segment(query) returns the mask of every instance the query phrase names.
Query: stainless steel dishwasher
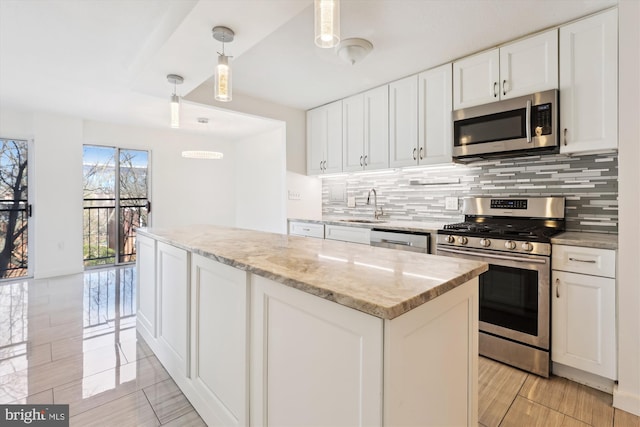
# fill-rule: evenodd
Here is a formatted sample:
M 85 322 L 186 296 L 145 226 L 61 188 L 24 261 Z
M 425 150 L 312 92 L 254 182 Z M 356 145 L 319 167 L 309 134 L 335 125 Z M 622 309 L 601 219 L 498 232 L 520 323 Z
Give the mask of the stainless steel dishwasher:
M 395 231 L 376 229 L 372 229 L 370 235 L 370 246 L 376 246 L 422 253 L 430 253 L 430 233 L 402 231 Z

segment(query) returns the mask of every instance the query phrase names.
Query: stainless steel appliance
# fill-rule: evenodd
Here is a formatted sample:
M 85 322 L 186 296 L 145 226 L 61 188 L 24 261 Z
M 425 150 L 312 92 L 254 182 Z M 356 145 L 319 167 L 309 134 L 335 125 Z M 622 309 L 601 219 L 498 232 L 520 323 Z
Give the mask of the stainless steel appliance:
M 468 162 L 482 158 L 558 152 L 559 151 L 558 124 L 559 113 L 558 104 L 558 90 L 550 90 L 525 96 L 453 111 L 454 134 L 453 157 L 457 162 Z
M 372 229 L 370 235 L 370 245 L 373 246 L 383 247 L 421 253 L 429 253 L 430 245 L 430 233 L 418 233 L 399 231 L 395 231 Z
M 549 377 L 550 363 L 550 309 L 551 237 L 564 230 L 564 198 L 556 197 L 524 198 L 464 198 L 463 211 L 466 220 L 462 223 L 450 224 L 437 232 L 436 254 L 486 262 L 490 269 L 479 277 L 479 350 L 480 354 L 545 377 Z

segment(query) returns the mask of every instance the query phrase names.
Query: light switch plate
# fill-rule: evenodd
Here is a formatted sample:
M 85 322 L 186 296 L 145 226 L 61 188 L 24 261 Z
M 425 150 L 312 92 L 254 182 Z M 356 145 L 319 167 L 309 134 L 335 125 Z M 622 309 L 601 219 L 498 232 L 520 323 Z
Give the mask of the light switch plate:
M 348 199 L 347 206 L 350 208 L 355 208 L 356 206 L 356 200 L 355 196 L 349 196 Z
M 445 202 L 445 209 L 448 210 L 458 210 L 458 198 L 456 197 L 446 197 Z

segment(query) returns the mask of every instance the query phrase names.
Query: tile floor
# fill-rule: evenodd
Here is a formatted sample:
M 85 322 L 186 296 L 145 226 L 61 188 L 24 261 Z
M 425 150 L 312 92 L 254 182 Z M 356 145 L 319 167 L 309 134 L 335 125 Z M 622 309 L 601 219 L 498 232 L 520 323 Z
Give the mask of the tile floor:
M 70 426 L 132 427 L 143 426 L 204 426 L 204 423 L 142 339 L 135 333 L 135 268 L 125 267 L 89 271 L 83 274 L 44 280 L 25 280 L 0 283 L 0 403 L 64 403 L 70 405 Z M 611 407 L 612 396 L 555 376 L 547 380 L 480 357 L 479 384 L 479 426 L 558 426 L 562 427 L 587 426 L 640 427 L 640 418 Z

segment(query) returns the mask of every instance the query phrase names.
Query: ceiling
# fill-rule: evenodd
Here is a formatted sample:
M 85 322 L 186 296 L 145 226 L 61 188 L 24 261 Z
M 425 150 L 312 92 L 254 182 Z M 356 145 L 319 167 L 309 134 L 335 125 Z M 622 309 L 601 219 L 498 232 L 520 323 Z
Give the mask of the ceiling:
M 225 47 L 226 54 L 233 56 L 233 88 L 234 92 L 305 110 L 441 64 L 469 54 L 615 5 L 615 0 L 341 0 L 341 37 L 363 37 L 373 43 L 374 49 L 368 57 L 354 65 L 342 62 L 332 49 L 318 49 L 313 42 L 313 0 L 0 0 L 0 108 L 57 112 L 94 120 L 168 128 L 169 98 L 174 88 L 165 79 L 171 73 L 182 75 L 186 81 L 178 87 L 178 94 L 185 96 L 203 84 L 209 86 L 221 44 L 211 37 L 211 28 L 223 24 L 235 30 L 236 39 Z M 235 113 L 211 106 L 184 102 L 181 131 L 199 132 L 233 140 L 273 128 L 275 121 Z M 209 117 L 209 125 L 197 124 L 197 117 Z

